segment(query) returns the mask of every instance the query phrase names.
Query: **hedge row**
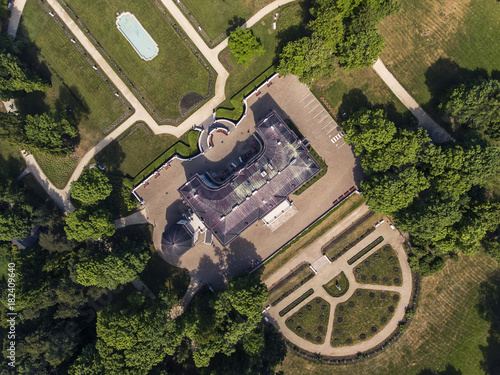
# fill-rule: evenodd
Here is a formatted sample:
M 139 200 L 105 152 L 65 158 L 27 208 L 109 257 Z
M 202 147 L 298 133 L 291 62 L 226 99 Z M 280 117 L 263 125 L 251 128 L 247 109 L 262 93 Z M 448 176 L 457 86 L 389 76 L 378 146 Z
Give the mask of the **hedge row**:
M 322 169 L 320 172 L 307 182 L 294 192 L 294 195 L 299 195 L 301 194 L 327 173 L 328 169 L 328 166 L 315 150 L 310 146 L 309 145 L 308 149 L 311 154 L 314 158 L 319 164 Z
M 267 69 L 235 95 L 230 99 L 230 103 L 233 105 L 233 109 L 226 108 L 220 107 L 216 109 L 216 118 L 222 118 L 227 119 L 236 122 L 241 118 L 244 112 L 244 106 L 243 99 L 251 93 L 276 72 L 275 66 L 272 66 Z
M 280 317 L 282 317 L 288 313 L 290 311 L 297 306 L 314 293 L 314 291 L 312 288 L 307 291 L 301 296 L 294 301 L 282 310 L 279 313 Z
M 354 256 L 347 261 L 348 265 L 351 265 L 358 260 L 363 256 L 370 251 L 384 240 L 385 239 L 381 236 L 375 240 L 360 251 Z
M 271 302 L 271 306 L 275 306 L 276 305 L 291 294 L 296 290 L 299 288 L 313 277 L 316 275 L 312 272 L 298 283 L 293 286 L 279 297 L 275 300 Z
M 180 141 L 177 142 L 169 148 L 162 154 L 150 164 L 145 168 L 134 178 L 133 183 L 134 187 L 138 184 L 151 174 L 175 155 L 185 158 L 191 158 L 199 153 L 198 144 L 198 139 L 200 134 L 201 133 L 195 130 L 191 130 L 188 134 L 188 139 L 189 145 L 186 145 L 184 142 Z

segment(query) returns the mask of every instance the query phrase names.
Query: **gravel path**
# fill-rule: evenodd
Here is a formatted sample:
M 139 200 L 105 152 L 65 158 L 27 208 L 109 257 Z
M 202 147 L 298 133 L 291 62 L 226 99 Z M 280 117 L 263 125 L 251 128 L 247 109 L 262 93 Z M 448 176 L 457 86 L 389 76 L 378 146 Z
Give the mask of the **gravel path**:
M 379 58 L 372 67 L 396 96 L 412 113 L 419 121 L 419 126 L 426 130 L 433 141 L 437 143 L 445 143 L 454 141 L 454 139 L 422 109 L 419 105 L 388 70 Z

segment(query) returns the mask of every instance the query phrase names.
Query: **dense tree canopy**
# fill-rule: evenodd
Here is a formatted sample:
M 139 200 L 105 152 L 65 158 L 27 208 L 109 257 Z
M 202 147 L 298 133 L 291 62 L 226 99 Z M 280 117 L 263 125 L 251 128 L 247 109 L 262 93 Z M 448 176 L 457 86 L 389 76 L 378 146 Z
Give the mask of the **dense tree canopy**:
M 51 86 L 38 77 L 30 72 L 24 63 L 21 62 L 18 57 L 10 53 L 5 52 L 0 53 L 0 96 L 2 100 L 8 100 L 13 97 L 18 96 L 20 92 L 45 91 Z
M 18 190 L 14 187 L 9 186 L 10 181 L 0 185 L 0 241 L 11 241 L 14 237 L 21 240 L 30 235 L 28 234 L 33 224 L 32 220 L 33 214 L 33 207 L 27 202 L 23 192 Z
M 103 171 L 97 168 L 90 169 L 85 169 L 77 180 L 71 183 L 71 189 L 70 193 L 72 198 L 77 200 L 85 205 L 89 205 L 97 203 L 99 201 L 106 199 L 112 192 L 113 188 L 108 178 Z
M 111 214 L 107 211 L 103 209 L 79 209 L 70 213 L 69 213 L 65 221 L 65 229 L 68 239 L 74 239 L 79 242 L 82 242 L 88 239 L 98 239 L 104 236 L 108 237 L 113 235 L 115 231 L 115 225 L 111 218 Z
M 46 114 L 32 116 L 30 115 L 26 116 L 24 131 L 27 137 L 28 149 L 43 151 L 55 154 L 67 154 L 74 151 L 75 143 L 78 132 L 66 119 L 57 120 L 53 117 L 45 113 Z
M 244 66 L 248 65 L 251 59 L 255 56 L 260 56 L 265 53 L 263 45 L 259 42 L 250 29 L 242 29 L 239 26 L 236 30 L 231 32 L 228 42 L 229 47 L 232 54 L 234 55 L 238 62 Z
M 109 289 L 114 289 L 121 285 L 132 281 L 138 279 L 139 275 L 144 269 L 151 256 L 146 252 L 144 244 L 128 241 L 123 244 L 109 253 L 101 253 L 91 259 L 80 261 L 77 265 L 77 282 L 85 286 L 96 286 Z
M 470 127 L 484 132 L 493 138 L 500 139 L 500 81 L 493 80 L 469 84 L 463 84 L 453 89 L 444 100 L 440 107 L 447 113 L 456 124 Z
M 96 344 L 104 372 L 111 375 L 120 375 L 125 373 L 136 374 L 148 374 L 149 370 L 164 359 L 166 355 L 173 355 L 180 344 L 182 339 L 182 330 L 177 321 L 170 317 L 170 311 L 177 301 L 172 295 L 162 294 L 154 301 L 148 300 L 137 291 L 128 297 L 130 307 L 119 307 L 111 305 L 98 313 L 96 329 L 98 340 Z M 92 365 L 97 365 L 95 360 Z

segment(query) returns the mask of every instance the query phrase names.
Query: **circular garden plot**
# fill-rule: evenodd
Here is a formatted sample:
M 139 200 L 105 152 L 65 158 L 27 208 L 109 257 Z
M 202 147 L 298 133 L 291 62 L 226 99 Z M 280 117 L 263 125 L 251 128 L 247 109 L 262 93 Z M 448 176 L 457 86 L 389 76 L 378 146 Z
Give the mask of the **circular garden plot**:
M 324 343 L 329 322 L 330 304 L 320 297 L 317 297 L 312 299 L 302 306 L 303 307 L 294 314 L 286 319 L 285 325 L 298 336 L 315 344 L 320 344 Z
M 331 340 L 331 346 L 336 347 L 355 345 L 372 337 L 385 327 L 392 318 L 399 302 L 400 297 L 399 293 L 393 292 L 363 289 L 357 289 L 351 297 L 346 301 L 337 305 L 335 310 Z
M 353 270 L 355 276 L 356 282 L 367 284 L 386 285 L 390 286 L 393 285 L 398 286 L 402 285 L 402 273 L 397 254 L 390 245 L 387 244 L 363 261 L 356 265 L 356 266 Z
M 326 284 L 323 285 L 323 287 L 328 294 L 333 297 L 340 297 L 344 295 L 348 291 L 349 287 L 349 282 L 344 272 L 342 272 L 335 277 Z

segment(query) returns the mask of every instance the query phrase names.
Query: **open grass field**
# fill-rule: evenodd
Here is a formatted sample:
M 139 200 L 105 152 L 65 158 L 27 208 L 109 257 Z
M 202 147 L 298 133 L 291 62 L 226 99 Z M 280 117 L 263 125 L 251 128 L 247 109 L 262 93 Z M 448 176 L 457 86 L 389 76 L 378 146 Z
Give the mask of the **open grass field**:
M 3 141 L 0 141 L 0 178 L 9 180 L 14 179 L 22 172 L 25 167 L 25 162 L 21 155 L 20 151 L 16 149 L 9 144 Z
M 353 244 L 375 226 L 376 222 L 380 221 L 383 217 L 383 215 L 378 213 L 371 213 L 370 213 L 361 218 L 350 227 L 338 236 L 334 238 L 324 247 L 323 251 L 331 261 L 336 258 L 339 254 L 343 253 L 346 248 L 350 248 Z
M 388 68 L 415 99 L 431 113 L 436 113 L 435 103 L 428 103 L 433 99 L 439 98 L 450 86 L 458 84 L 469 78 L 481 75 L 485 77 L 492 74 L 498 78 L 500 73 L 500 8 L 496 0 L 402 0 L 402 12 L 387 18 L 380 23 L 380 31 L 385 39 L 385 50 L 381 57 Z
M 329 322 L 330 304 L 319 296 L 311 300 L 285 321 L 287 327 L 300 337 L 316 344 L 320 344 L 324 343 Z
M 259 270 L 262 279 L 265 280 L 267 277 L 280 268 L 302 250 L 311 244 L 346 217 L 357 208 L 364 204 L 364 201 L 361 195 L 353 194 L 353 195 L 332 211 L 320 222 L 308 232 L 301 236 L 298 240 L 282 250 L 282 251 L 262 266 Z
M 386 109 L 392 120 L 398 120 L 407 121 L 413 117 L 407 109 L 385 84 L 372 68 L 368 68 L 351 71 L 346 71 L 338 67 L 333 76 L 320 79 L 312 84 L 311 90 L 317 98 L 324 97 L 336 113 L 340 118 L 343 111 L 347 116 L 362 108 L 371 108 L 373 107 Z
M 67 2 L 99 42 L 111 56 L 161 117 L 175 119 L 180 115 L 178 107 L 179 102 L 185 94 L 193 92 L 202 96 L 207 93 L 208 87 L 209 74 L 188 48 L 152 1 L 112 0 L 95 0 L 90 3 L 84 0 L 71 0 Z M 117 14 L 125 11 L 132 12 L 158 45 L 159 51 L 158 55 L 150 61 L 143 60 L 117 28 L 115 23 Z
M 409 375 L 418 374 L 425 370 L 443 370 L 450 365 L 465 375 L 482 375 L 481 361 L 484 360 L 482 348 L 486 346 L 490 323 L 481 318 L 477 308 L 480 285 L 494 272 L 499 272 L 496 263 L 489 257 L 482 255 L 462 256 L 458 262 L 449 261 L 443 270 L 422 280 L 419 301 L 416 313 L 403 336 L 379 355 L 360 363 L 344 366 L 321 365 L 304 359 L 290 352 L 279 369 L 288 375 L 297 375 L 306 373 L 332 375 L 356 375 L 365 373 L 372 375 Z
M 145 130 L 143 126 L 134 127 L 133 131 L 121 138 L 107 146 L 103 151 L 96 155 L 95 159 L 105 164 L 110 172 L 133 178 L 144 168 L 163 152 L 174 144 L 178 140 L 175 136 L 163 134 L 161 135 L 153 135 L 149 129 Z M 185 138 L 184 135 L 181 139 Z
M 221 104 L 225 107 L 231 106 L 228 100 L 260 74 L 276 62 L 277 52 L 287 41 L 296 37 L 301 30 L 301 26 L 306 22 L 304 16 L 303 9 L 300 2 L 297 2 L 283 7 L 278 11 L 277 29 L 273 30 L 272 25 L 274 21 L 273 14 L 267 15 L 251 28 L 254 34 L 263 45 L 266 52 L 261 56 L 253 58 L 247 67 L 237 63 L 237 61 L 229 51 L 229 47 L 224 50 L 219 56 L 230 73 L 225 87 L 225 91 L 227 100 Z
M 357 289 L 353 295 L 345 302 L 337 305 L 334 316 L 333 329 L 331 340 L 332 346 L 350 346 L 373 337 L 379 331 L 391 320 L 400 299 L 399 293 L 364 289 Z
M 382 285 L 401 285 L 402 278 L 402 274 L 397 255 L 391 245 L 387 244 L 360 263 L 356 265 L 354 271 L 355 279 L 359 283 Z
M 274 0 L 207 0 L 203 1 L 197 0 L 182 0 L 190 12 L 205 31 L 210 38 L 214 39 L 220 34 L 224 32 L 236 22 L 242 23 L 247 20 L 260 9 Z
M 52 183 L 58 188 L 64 188 L 72 174 L 78 163 L 78 157 L 74 156 L 57 156 L 51 155 L 35 154 L 35 158 L 38 164 L 42 170 Z
M 18 34 L 20 38 L 28 43 L 24 57 L 33 65 L 38 74 L 51 82 L 52 88 L 43 93 L 30 95 L 19 105 L 21 112 L 38 113 L 45 111 L 51 111 L 64 112 L 67 108 L 72 110 L 67 114 L 77 122 L 80 138 L 79 154 L 83 154 L 103 137 L 103 132 L 114 121 L 125 112 L 125 108 L 104 83 L 51 17 L 47 13 L 37 0 L 28 0 L 24 9 Z
M 342 272 L 336 276 L 327 283 L 323 285 L 324 290 L 333 297 L 340 297 L 346 293 L 349 288 L 349 282 L 344 272 Z

